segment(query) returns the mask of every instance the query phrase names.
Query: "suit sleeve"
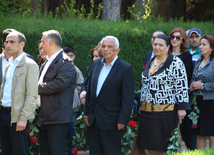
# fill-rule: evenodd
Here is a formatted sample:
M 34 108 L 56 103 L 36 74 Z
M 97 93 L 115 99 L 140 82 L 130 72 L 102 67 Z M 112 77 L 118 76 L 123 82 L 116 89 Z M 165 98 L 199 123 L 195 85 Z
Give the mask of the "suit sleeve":
M 90 98 L 91 91 L 90 86 L 91 88 L 91 83 L 92 69 L 91 70 L 91 71 L 89 75 L 87 76 L 88 80 L 88 84 L 86 96 L 84 110 L 84 115 L 89 116 L 89 112 Z
M 132 66 L 130 66 L 125 70 L 127 70 L 123 77 L 122 82 L 122 92 L 121 109 L 118 118 L 118 123 L 122 124 L 127 125 L 128 122 L 130 118 L 132 107 L 134 100 L 134 74 Z
M 39 95 L 52 95 L 60 93 L 64 91 L 69 85 L 77 83 L 76 82 L 76 71 L 74 67 L 75 66 L 69 61 L 66 62 L 65 61 L 58 71 L 57 75 L 53 80 L 49 82 L 45 82 L 41 83 L 38 85 L 38 89 Z
M 38 94 L 38 81 L 39 69 L 37 64 L 35 63 L 30 63 L 28 67 L 26 81 L 26 93 L 24 106 L 22 110 L 21 109 L 21 114 L 19 120 L 21 120 L 27 122 L 28 119 L 31 114 L 34 113 L 36 106 L 36 101 Z

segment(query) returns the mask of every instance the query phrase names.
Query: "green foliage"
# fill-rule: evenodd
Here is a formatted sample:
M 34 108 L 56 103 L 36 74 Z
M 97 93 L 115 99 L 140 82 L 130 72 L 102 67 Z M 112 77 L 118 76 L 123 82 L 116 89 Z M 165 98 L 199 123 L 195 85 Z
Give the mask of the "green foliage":
M 146 3 L 145 0 L 143 0 L 142 7 L 144 9 L 138 9 L 135 2 L 135 4 L 134 4 L 130 7 L 128 7 L 128 11 L 132 16 L 133 17 L 139 21 L 142 21 L 146 19 L 150 16 L 151 12 L 151 9 L 149 5 L 150 0 L 148 0 Z
M 213 148 L 209 150 L 208 149 L 198 150 L 193 150 L 195 151 L 189 150 L 186 152 L 185 151 L 181 153 L 171 153 L 167 155 L 214 155 L 214 148 Z
M 180 148 L 180 144 L 178 139 L 180 136 L 179 132 L 180 122 L 178 122 L 178 124 L 177 128 L 174 129 L 171 133 L 171 138 L 170 136 L 169 141 L 172 142 L 168 145 L 166 154 L 170 154 L 174 152 L 178 149 Z
M 63 46 L 69 44 L 73 44 L 76 49 L 77 56 L 74 62 L 83 73 L 86 76 L 85 70 L 86 66 L 91 65 L 91 57 L 90 52 L 98 43 L 101 39 L 107 35 L 112 35 L 118 37 L 120 44 L 120 51 L 119 56 L 126 61 L 132 65 L 134 69 L 136 89 L 137 91 L 140 87 L 141 75 L 143 69 L 143 65 L 146 53 L 152 50 L 151 41 L 151 37 L 153 32 L 157 30 L 161 30 L 168 34 L 173 28 L 178 27 L 182 27 L 186 30 L 195 27 L 200 28 L 203 34 L 209 34 L 214 35 L 213 24 L 212 22 L 198 23 L 193 21 L 185 23 L 179 20 L 170 21 L 170 23 L 166 23 L 160 19 L 161 20 L 152 20 L 148 19 L 141 23 L 136 21 L 132 21 L 126 22 L 122 21 L 120 22 L 104 21 L 87 19 L 65 18 L 52 18 L 52 14 L 45 14 L 44 16 L 36 17 L 25 17 L 21 16 L 11 17 L 6 17 L 0 13 L 0 21 L 5 21 L 0 24 L 1 33 L 5 28 L 13 28 L 25 34 L 27 40 L 24 51 L 34 56 L 35 61 L 38 54 L 38 42 L 42 36 L 42 32 L 47 30 L 54 29 L 60 32 L 62 36 L 63 42 Z

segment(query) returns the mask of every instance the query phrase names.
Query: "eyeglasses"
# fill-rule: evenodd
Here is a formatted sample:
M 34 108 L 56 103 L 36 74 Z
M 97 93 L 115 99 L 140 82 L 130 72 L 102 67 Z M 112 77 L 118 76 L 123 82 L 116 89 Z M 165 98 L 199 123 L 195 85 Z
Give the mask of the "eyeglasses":
M 171 34 L 170 39 L 173 40 L 176 38 L 176 40 L 180 41 L 181 39 L 182 41 L 183 37 L 179 35 L 178 36 L 172 35 Z

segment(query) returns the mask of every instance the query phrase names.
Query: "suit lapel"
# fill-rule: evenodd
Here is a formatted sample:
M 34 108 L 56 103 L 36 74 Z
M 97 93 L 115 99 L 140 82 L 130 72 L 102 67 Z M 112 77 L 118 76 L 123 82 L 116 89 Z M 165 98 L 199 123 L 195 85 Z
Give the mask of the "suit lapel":
M 117 59 L 112 67 L 110 72 L 109 73 L 102 86 L 99 94 L 100 95 L 111 80 L 113 78 L 117 71 L 120 65 L 121 60 L 118 56 L 118 59 Z

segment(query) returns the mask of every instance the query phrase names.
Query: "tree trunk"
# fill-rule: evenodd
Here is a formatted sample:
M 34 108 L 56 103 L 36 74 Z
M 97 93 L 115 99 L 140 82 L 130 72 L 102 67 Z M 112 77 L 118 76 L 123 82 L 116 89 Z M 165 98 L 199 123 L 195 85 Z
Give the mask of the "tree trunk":
M 35 17 L 37 13 L 37 8 L 39 1 L 40 0 L 32 0 L 32 5 L 33 11 L 31 15 Z
M 121 4 L 121 0 L 103 0 L 103 6 L 102 19 L 105 20 L 109 20 L 118 21 L 120 18 L 120 12 Z

